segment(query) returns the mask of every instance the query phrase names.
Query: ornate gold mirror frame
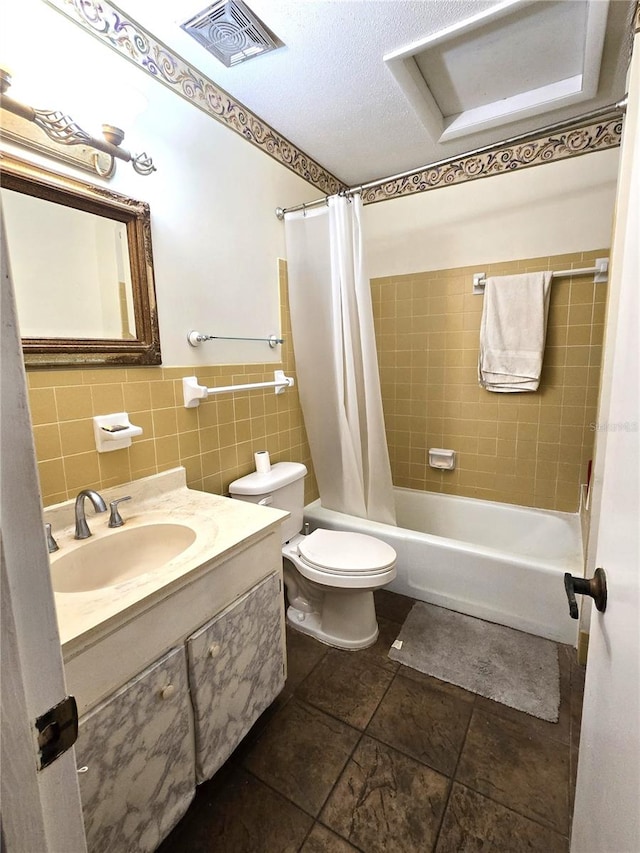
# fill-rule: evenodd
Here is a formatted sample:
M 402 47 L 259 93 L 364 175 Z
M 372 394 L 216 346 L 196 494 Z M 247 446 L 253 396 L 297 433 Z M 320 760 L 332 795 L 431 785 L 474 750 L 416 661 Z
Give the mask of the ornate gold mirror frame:
M 128 245 L 135 334 L 129 339 L 105 338 L 22 337 L 25 364 L 29 367 L 54 367 L 115 365 L 152 365 L 161 363 L 161 356 L 154 280 L 149 205 L 77 179 L 54 173 L 0 151 L 0 183 L 1 187 L 125 224 Z M 21 283 L 13 281 L 17 291 Z

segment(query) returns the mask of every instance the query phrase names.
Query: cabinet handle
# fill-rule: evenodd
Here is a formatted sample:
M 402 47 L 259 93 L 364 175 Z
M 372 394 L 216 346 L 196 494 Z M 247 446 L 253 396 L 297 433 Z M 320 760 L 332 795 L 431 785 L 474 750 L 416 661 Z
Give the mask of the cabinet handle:
M 83 774 L 87 772 L 88 772 L 89 768 L 88 766 L 83 766 L 81 767 L 77 767 L 77 773 L 79 774 Z
M 217 656 L 220 650 L 220 645 L 217 643 L 213 643 L 213 644 L 209 646 L 208 652 L 209 656 L 213 658 Z
M 175 686 L 171 684 L 167 684 L 160 692 L 161 699 L 169 699 L 175 692 Z

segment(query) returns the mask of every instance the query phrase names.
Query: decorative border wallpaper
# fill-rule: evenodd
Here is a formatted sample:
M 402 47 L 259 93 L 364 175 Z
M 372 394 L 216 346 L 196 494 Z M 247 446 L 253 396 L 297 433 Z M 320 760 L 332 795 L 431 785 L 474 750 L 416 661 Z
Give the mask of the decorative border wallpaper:
M 326 196 L 349 188 L 261 119 L 156 39 L 138 23 L 127 17 L 115 6 L 105 0 L 45 0 L 50 6 L 63 13 L 182 97 L 234 131 L 314 186 Z M 429 167 L 408 177 L 399 178 L 362 191 L 363 203 L 367 204 L 391 199 L 530 167 L 619 146 L 621 140 L 622 116 L 524 143 L 504 147 L 481 155 L 467 156 Z M 636 8 L 635 27 L 640 21 L 640 2 Z
M 362 191 L 363 203 L 368 204 L 465 182 L 525 168 L 562 160 L 582 154 L 608 149 L 620 145 L 622 129 L 622 116 L 599 123 L 485 153 L 477 156 L 469 156 L 431 167 L 407 177 L 397 179 Z
M 253 113 L 163 44 L 136 22 L 129 18 L 115 6 L 105 0 L 45 0 L 49 5 L 60 11 L 195 106 L 231 129 L 326 194 L 334 194 L 346 187 L 338 179 Z

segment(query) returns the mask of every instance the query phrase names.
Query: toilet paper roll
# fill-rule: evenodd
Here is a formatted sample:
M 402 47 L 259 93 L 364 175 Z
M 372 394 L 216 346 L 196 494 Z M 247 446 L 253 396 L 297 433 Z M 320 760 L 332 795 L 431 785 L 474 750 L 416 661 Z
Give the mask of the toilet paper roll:
M 271 471 L 271 465 L 270 461 L 269 452 L 265 450 L 259 451 L 254 454 L 256 469 L 256 473 L 267 473 Z

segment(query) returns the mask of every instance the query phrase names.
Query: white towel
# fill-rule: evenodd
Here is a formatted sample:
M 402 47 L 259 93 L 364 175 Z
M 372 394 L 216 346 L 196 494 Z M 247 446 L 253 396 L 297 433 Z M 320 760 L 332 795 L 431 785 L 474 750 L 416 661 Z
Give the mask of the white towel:
M 551 271 L 489 278 L 485 286 L 483 312 L 481 321 L 478 369 L 479 384 L 490 391 L 507 393 L 512 392 L 536 391 L 539 385 L 545 343 L 551 279 Z

